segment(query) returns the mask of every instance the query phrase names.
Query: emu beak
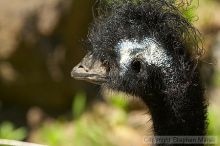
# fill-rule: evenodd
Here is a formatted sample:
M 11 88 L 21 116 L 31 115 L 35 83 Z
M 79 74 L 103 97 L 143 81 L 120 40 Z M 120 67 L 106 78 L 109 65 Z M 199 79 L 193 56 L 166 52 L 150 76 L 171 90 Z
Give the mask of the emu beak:
M 72 77 L 78 80 L 84 80 L 92 83 L 101 85 L 101 84 L 106 82 L 107 81 L 106 70 L 106 69 L 99 60 L 95 60 L 91 54 L 87 54 L 82 60 L 79 64 L 74 67 L 71 73 L 71 77 Z

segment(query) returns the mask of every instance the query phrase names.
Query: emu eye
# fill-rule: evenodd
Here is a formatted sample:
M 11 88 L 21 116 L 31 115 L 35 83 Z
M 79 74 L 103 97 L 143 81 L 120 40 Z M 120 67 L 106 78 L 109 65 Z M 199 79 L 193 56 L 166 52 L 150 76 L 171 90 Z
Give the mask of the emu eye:
M 137 73 L 139 73 L 141 70 L 141 61 L 137 60 L 134 60 L 131 64 L 131 68 Z

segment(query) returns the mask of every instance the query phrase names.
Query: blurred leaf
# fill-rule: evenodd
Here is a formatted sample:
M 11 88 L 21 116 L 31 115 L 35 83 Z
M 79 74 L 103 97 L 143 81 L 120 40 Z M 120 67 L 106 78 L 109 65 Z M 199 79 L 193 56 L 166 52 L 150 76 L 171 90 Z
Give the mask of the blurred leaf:
M 220 71 L 218 70 L 216 71 L 215 72 L 213 76 L 213 85 L 219 87 L 220 87 Z
M 42 130 L 42 137 L 43 141 L 49 145 L 54 146 L 59 146 L 63 144 L 61 143 L 65 141 L 65 135 L 63 135 L 64 133 L 62 130 L 62 128 L 60 124 L 56 122 L 54 123 L 49 125 L 49 124 L 44 125 L 43 129 Z
M 25 137 L 27 137 L 27 132 L 25 128 L 19 128 L 15 129 L 13 124 L 9 122 L 3 122 L 0 126 L 0 138 L 3 139 L 19 140 L 24 140 Z
M 195 3 L 192 3 L 188 5 L 181 8 L 180 7 L 180 12 L 181 10 L 185 18 L 187 18 L 189 22 L 193 22 L 195 20 L 196 16 L 196 11 L 195 11 L 197 7 Z
M 213 136 L 217 136 L 218 138 L 219 139 L 220 139 L 220 112 L 217 110 L 212 106 L 211 105 L 208 109 L 208 135 Z M 218 146 L 220 143 L 218 140 Z
M 74 100 L 72 106 L 72 112 L 74 117 L 78 118 L 82 113 L 85 109 L 86 103 L 86 94 L 83 92 L 79 92 L 74 98 Z
M 108 130 L 107 126 L 106 128 L 105 125 L 106 124 L 101 124 L 98 122 L 92 121 L 88 121 L 84 119 L 80 119 L 82 120 L 78 120 L 75 124 L 76 124 L 75 137 L 74 137 L 75 139 L 74 144 L 78 146 L 86 146 L 84 145 L 91 146 L 113 146 L 113 145 L 110 140 L 109 140 L 107 136 Z
M 128 108 L 128 101 L 126 100 L 124 100 L 123 96 L 119 94 L 115 95 L 111 97 L 110 97 L 108 102 L 115 107 L 125 110 L 129 109 Z

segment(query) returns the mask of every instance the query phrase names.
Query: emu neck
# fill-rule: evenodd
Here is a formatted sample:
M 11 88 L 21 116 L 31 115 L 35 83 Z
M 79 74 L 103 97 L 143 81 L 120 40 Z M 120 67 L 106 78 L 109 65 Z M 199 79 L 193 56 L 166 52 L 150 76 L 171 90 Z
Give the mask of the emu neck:
M 155 91 L 154 96 L 149 98 L 147 97 L 142 97 L 147 106 L 148 106 L 152 116 L 154 131 L 156 136 L 190 136 L 188 135 L 195 136 L 201 136 L 205 135 L 206 123 L 206 108 L 203 89 L 198 78 L 200 78 L 195 75 L 191 83 L 188 83 L 188 85 L 181 85 L 174 90 L 170 89 L 173 86 L 167 87 L 169 91 L 165 92 L 161 92 Z M 182 88 L 185 87 L 185 89 Z

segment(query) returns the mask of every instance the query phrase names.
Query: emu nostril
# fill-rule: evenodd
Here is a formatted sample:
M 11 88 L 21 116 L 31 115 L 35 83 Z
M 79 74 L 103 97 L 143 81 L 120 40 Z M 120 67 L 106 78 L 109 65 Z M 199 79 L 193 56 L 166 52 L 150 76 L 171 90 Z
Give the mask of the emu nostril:
M 78 68 L 84 68 L 81 64 Z
M 82 65 L 80 65 L 79 64 L 78 69 L 82 69 L 86 72 L 89 72 L 89 69 L 88 69 Z

